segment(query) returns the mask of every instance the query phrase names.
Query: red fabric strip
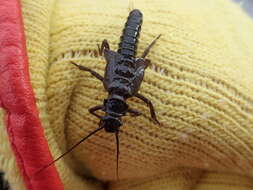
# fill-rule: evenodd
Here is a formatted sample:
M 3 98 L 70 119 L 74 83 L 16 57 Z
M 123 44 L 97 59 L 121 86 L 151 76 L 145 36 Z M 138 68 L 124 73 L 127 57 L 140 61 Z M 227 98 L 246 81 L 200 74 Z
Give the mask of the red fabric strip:
M 0 104 L 5 110 L 7 114 L 6 121 L 7 130 L 11 146 L 16 158 L 17 164 L 20 170 L 27 188 L 27 190 L 63 190 L 63 185 L 54 166 L 49 167 L 42 172 L 35 176 L 34 175 L 38 170 L 52 161 L 52 157 L 49 151 L 48 145 L 44 135 L 42 127 L 39 118 L 38 111 L 36 107 L 35 99 L 29 76 L 28 61 L 26 51 L 23 22 L 22 21 L 21 9 L 19 0 L 1 0 L 0 5 L 0 99 L 1 103 Z

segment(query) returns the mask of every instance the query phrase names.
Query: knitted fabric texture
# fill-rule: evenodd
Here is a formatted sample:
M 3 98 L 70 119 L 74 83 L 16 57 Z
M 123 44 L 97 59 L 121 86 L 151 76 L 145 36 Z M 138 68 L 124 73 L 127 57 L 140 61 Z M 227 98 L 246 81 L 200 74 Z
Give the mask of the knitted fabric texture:
M 140 92 L 153 102 L 158 118 L 162 125 L 158 126 L 151 120 L 148 107 L 141 101 L 132 97 L 128 102 L 130 106 L 143 112 L 139 117 L 126 116 L 120 134 L 120 150 L 119 171 L 120 181 L 116 181 L 116 147 L 114 135 L 103 131 L 99 132 L 80 145 L 70 154 L 56 163 L 56 165 L 66 190 L 76 189 L 85 190 L 102 189 L 102 183 L 90 178 L 94 176 L 101 181 L 110 181 L 109 190 L 156 190 L 174 189 L 218 190 L 229 189 L 244 190 L 253 188 L 253 97 L 253 22 L 237 5 L 227 0 L 156 0 L 133 1 L 132 6 L 141 10 L 144 16 L 141 34 L 138 47 L 139 56 L 157 35 L 163 34 L 148 56 L 153 63 L 147 68 Z M 123 27 L 129 12 L 129 1 L 101 0 L 92 1 L 84 0 L 63 0 L 59 1 L 39 0 L 21 0 L 25 25 L 30 68 L 31 81 L 35 93 L 41 120 L 52 154 L 56 158 L 85 136 L 98 127 L 98 119 L 89 113 L 88 109 L 102 103 L 107 94 L 101 82 L 86 72 L 80 71 L 69 62 L 71 61 L 90 68 L 103 75 L 106 59 L 97 55 L 97 45 L 107 38 L 112 49 L 116 50 Z M 7 172 L 9 181 L 15 181 L 24 190 L 22 182 L 17 174 Z

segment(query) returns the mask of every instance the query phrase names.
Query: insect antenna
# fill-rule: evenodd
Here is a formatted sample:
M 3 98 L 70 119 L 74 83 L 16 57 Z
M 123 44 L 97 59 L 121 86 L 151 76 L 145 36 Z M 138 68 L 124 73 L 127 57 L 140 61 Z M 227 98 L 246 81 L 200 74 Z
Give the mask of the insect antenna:
M 117 179 L 119 179 L 118 167 L 119 165 L 119 131 L 116 131 L 115 135 L 116 139 L 117 150 L 116 154 L 116 158 L 117 162 L 116 171 Z
M 104 126 L 102 126 L 98 128 L 93 131 L 89 134 L 74 145 L 64 153 L 60 156 L 45 166 L 38 171 L 36 172 L 34 176 L 35 176 L 41 172 L 45 169 L 47 168 L 63 157 L 69 153 L 74 149 L 80 144 L 90 137 L 91 136 L 97 132 L 104 128 Z

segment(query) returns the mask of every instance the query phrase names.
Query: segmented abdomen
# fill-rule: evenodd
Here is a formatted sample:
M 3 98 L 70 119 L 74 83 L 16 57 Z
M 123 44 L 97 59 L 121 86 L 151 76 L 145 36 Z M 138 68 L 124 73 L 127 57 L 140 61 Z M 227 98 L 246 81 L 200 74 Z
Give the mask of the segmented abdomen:
M 139 10 L 135 9 L 131 11 L 129 15 L 122 34 L 120 40 L 118 51 L 124 58 L 130 58 L 130 59 L 135 57 L 136 53 L 137 46 L 139 34 L 141 29 L 142 19 L 142 14 Z

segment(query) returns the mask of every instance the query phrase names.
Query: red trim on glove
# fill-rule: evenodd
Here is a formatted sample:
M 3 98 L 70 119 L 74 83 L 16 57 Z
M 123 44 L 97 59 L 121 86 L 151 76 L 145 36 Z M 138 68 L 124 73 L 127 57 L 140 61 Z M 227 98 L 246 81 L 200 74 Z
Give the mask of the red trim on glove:
M 28 190 L 63 190 L 63 185 L 54 166 L 49 167 L 42 172 L 35 176 L 34 175 L 38 170 L 52 161 L 52 157 L 49 151 L 48 145 L 43 132 L 36 106 L 35 99 L 29 76 L 28 63 L 28 59 L 26 53 L 25 39 L 20 4 L 19 0 L 1 0 L 0 7 L 0 98 L 1 106 L 6 110 L 7 116 L 6 124 L 10 143 L 16 158 L 17 164 L 24 178 L 24 181 Z

